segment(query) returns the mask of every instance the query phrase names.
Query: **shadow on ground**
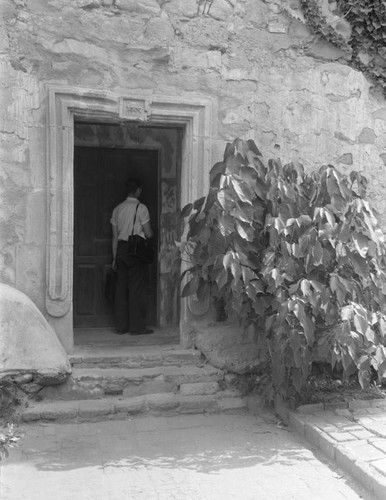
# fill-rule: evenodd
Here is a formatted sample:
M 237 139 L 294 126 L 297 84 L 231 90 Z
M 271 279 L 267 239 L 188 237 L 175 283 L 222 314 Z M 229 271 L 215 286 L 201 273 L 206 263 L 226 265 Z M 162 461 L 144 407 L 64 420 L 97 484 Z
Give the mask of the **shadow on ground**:
M 18 449 L 13 450 L 3 470 L 4 500 L 19 500 L 24 497 L 30 500 L 71 500 L 75 498 L 82 500 L 307 500 L 354 500 L 371 498 L 355 484 L 331 466 L 322 462 L 314 452 L 278 422 L 272 414 L 255 417 L 250 415 L 190 415 L 171 417 L 142 417 L 129 420 L 74 424 L 34 424 L 25 426 L 26 436 Z
M 98 466 L 102 468 L 111 467 L 136 469 L 145 467 L 191 469 L 210 474 L 225 469 L 252 467 L 258 464 L 265 466 L 280 465 L 289 466 L 300 460 L 311 460 L 312 454 L 297 443 L 293 436 L 272 416 L 248 418 L 248 426 L 243 416 L 238 424 L 237 417 L 207 417 L 195 414 L 195 416 L 137 419 L 125 421 L 98 422 L 93 424 L 48 424 L 25 426 L 26 436 L 19 450 L 14 450 L 10 457 L 11 461 L 17 462 L 25 460 L 31 461 L 38 470 L 56 471 Z

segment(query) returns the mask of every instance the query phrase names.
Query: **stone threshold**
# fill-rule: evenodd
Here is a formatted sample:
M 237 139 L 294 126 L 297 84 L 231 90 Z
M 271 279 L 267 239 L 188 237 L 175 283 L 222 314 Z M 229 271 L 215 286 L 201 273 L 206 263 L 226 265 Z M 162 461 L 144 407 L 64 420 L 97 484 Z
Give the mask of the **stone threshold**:
M 75 346 L 74 352 L 69 357 L 70 363 L 74 368 L 111 367 L 145 368 L 173 365 L 175 366 L 194 365 L 199 365 L 204 363 L 200 352 L 192 349 L 182 349 L 178 344 L 165 346 L 118 346 L 114 345 L 106 346 Z

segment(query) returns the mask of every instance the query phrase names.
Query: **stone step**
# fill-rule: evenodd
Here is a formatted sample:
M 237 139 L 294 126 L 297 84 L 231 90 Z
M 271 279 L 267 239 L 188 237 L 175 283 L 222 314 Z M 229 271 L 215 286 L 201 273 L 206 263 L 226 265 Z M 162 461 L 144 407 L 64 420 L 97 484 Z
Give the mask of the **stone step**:
M 113 367 L 126 368 L 147 368 L 159 366 L 175 366 L 198 365 L 202 363 L 202 358 L 199 351 L 192 349 L 182 349 L 179 345 L 157 346 L 113 346 L 75 346 L 74 352 L 70 357 L 70 361 L 73 367 L 80 368 L 91 368 L 97 366 L 100 368 L 109 368 Z
M 40 421 L 75 422 L 128 418 L 133 415 L 144 414 L 161 416 L 195 413 L 245 413 L 248 408 L 245 400 L 233 391 L 223 391 L 213 395 L 192 395 L 165 393 L 153 394 L 130 397 L 114 396 L 96 400 L 81 400 L 32 402 L 20 415 L 20 420 L 24 422 Z
M 201 367 L 185 365 L 187 366 L 160 366 L 148 368 L 74 368 L 71 377 L 63 384 L 56 386 L 44 387 L 38 396 L 43 399 L 97 399 L 109 395 L 139 396 L 149 394 L 163 393 L 200 394 L 213 394 L 225 387 L 223 372 L 209 365 Z

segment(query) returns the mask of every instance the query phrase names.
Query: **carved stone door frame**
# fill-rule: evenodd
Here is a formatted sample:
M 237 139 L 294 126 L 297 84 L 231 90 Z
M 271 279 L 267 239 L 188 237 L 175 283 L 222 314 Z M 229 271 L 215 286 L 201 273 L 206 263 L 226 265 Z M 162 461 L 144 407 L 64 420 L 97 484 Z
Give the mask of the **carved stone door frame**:
M 211 166 L 212 142 L 215 135 L 214 104 L 212 100 L 189 94 L 182 97 L 173 97 L 161 96 L 150 93 L 115 93 L 65 86 L 48 85 L 47 120 L 47 222 L 46 283 L 46 294 L 45 303 L 49 319 L 66 349 L 71 352 L 73 344 L 72 303 L 73 273 L 73 253 L 74 187 L 73 174 L 74 122 L 78 118 L 115 123 L 130 121 L 139 122 L 155 125 L 170 125 L 183 126 L 185 131 L 182 148 L 181 197 L 182 206 L 200 196 L 207 187 L 209 166 Z M 185 347 L 190 346 L 189 327 L 189 317 L 193 308 L 184 299 L 181 303 L 180 342 Z M 197 312 L 202 314 L 202 304 Z

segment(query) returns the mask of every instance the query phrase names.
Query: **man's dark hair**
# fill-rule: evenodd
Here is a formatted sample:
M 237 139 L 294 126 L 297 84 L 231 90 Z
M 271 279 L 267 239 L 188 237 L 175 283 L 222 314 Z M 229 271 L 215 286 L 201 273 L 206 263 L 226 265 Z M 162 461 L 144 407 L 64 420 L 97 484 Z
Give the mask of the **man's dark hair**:
M 134 194 L 138 188 L 142 188 L 142 182 L 137 178 L 128 178 L 125 184 L 127 191 L 128 194 Z

